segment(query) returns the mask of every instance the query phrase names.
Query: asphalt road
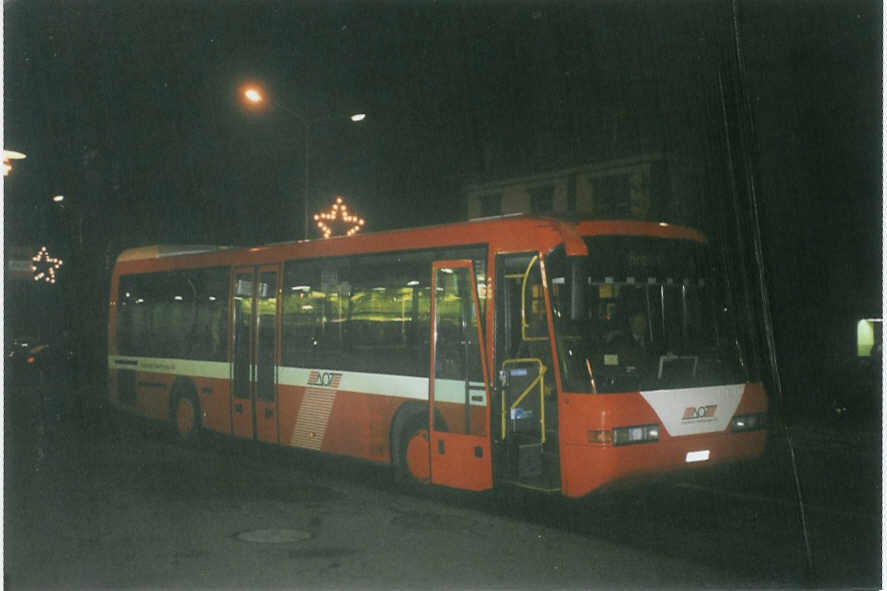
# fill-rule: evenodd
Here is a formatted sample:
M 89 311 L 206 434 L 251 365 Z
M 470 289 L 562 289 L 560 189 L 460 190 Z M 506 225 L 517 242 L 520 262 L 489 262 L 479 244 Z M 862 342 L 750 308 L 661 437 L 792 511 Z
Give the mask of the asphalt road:
M 196 446 L 181 446 L 159 431 L 135 422 L 118 431 L 96 407 L 85 413 L 70 412 L 55 429 L 42 413 L 34 390 L 11 390 L 5 395 L 4 580 L 8 589 L 85 588 L 362 588 L 667 588 L 880 587 L 881 509 L 880 437 L 813 425 L 791 430 L 807 526 L 806 543 L 789 450 L 784 434 L 773 434 L 767 456 L 754 464 L 694 473 L 574 501 L 509 489 L 480 494 L 440 489 L 405 490 L 395 485 L 388 470 L 354 461 L 263 447 L 212 436 Z

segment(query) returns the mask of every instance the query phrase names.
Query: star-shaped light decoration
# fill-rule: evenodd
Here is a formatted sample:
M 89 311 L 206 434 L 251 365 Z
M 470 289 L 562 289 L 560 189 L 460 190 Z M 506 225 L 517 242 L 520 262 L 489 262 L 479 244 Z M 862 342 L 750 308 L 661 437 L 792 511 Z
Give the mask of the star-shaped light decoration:
M 61 259 L 50 256 L 47 247 L 43 246 L 32 259 L 31 269 L 34 281 L 38 282 L 42 281 L 52 284 L 56 283 L 56 274 L 63 264 Z
M 347 228 L 344 232 L 344 236 L 350 236 L 358 232 L 365 224 L 365 220 L 356 215 L 350 214 L 342 196 L 337 196 L 335 202 L 327 213 L 315 213 L 314 218 L 318 228 L 325 239 L 331 238 L 333 232 L 331 225 L 335 222 L 341 222 L 338 224 Z

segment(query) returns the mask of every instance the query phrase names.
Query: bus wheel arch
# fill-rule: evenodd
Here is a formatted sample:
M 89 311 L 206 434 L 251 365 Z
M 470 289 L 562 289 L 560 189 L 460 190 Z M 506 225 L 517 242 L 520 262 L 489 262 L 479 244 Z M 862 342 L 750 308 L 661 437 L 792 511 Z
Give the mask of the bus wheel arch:
M 202 426 L 202 414 L 196 387 L 190 379 L 177 378 L 173 384 L 171 390 L 169 414 L 174 427 L 177 439 L 184 441 L 191 441 L 196 438 Z
M 430 482 L 430 439 L 428 427 L 428 406 L 424 403 L 409 402 L 402 405 L 398 410 L 392 422 L 390 439 L 391 443 L 391 460 L 395 470 L 395 477 L 399 482 L 424 484 Z M 446 424 L 440 413 L 436 411 L 434 419 L 435 431 L 446 431 Z

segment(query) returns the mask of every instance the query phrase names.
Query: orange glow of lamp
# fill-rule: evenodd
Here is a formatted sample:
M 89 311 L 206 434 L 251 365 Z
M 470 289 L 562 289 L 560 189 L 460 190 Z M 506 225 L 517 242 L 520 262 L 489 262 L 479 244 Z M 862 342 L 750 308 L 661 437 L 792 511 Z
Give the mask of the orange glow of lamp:
M 26 158 L 26 155 L 17 151 L 7 150 L 3 149 L 3 176 L 8 176 L 11 171 L 12 171 L 13 167 L 10 161 L 13 160 L 23 159 Z
M 256 104 L 263 102 L 263 97 L 260 91 L 253 87 L 245 89 L 244 94 L 245 98 L 249 101 Z

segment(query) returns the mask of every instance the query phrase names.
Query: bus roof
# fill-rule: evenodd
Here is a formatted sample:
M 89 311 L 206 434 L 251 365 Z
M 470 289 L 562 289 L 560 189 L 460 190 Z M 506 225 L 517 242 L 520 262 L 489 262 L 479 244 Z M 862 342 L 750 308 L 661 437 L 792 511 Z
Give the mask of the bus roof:
M 231 248 L 227 246 L 211 245 L 182 245 L 161 244 L 132 248 L 123 250 L 117 258 L 117 262 L 150 259 L 214 252 Z
M 426 247 L 439 244 L 476 244 L 495 241 L 504 251 L 527 249 L 526 233 L 534 228 L 542 230 L 548 236 L 543 241 L 548 249 L 562 242 L 567 248 L 568 254 L 585 254 L 585 246 L 582 237 L 596 235 L 643 235 L 655 237 L 685 239 L 705 243 L 705 236 L 695 229 L 655 221 L 566 219 L 518 214 L 509 215 L 421 227 L 383 231 L 329 239 L 301 240 L 246 247 L 203 245 L 153 245 L 124 250 L 117 258 L 117 263 L 143 261 L 171 257 L 213 253 L 247 251 L 258 254 L 281 248 L 298 250 L 301 256 L 331 256 L 352 254 L 356 252 L 379 252 Z

